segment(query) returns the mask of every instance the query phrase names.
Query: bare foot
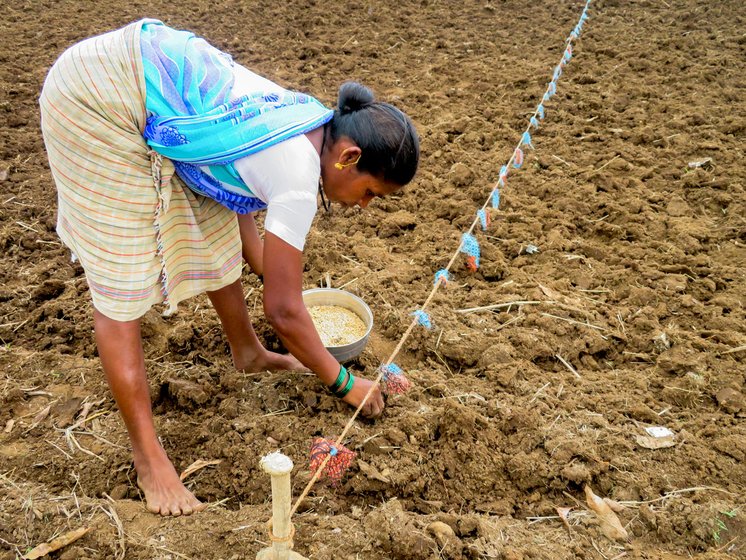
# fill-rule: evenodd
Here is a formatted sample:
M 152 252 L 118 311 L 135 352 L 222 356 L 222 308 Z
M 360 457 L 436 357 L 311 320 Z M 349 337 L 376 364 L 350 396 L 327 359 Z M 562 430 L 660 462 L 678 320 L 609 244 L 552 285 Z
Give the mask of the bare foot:
M 188 515 L 205 509 L 206 505 L 201 502 L 184 486 L 172 464 L 164 452 L 157 457 L 151 457 L 149 462 L 135 460 L 135 466 L 138 473 L 138 485 L 145 495 L 147 511 L 165 516 L 173 516 Z
M 296 358 L 291 354 L 282 354 L 266 351 L 263 354 L 253 360 L 240 363 L 234 357 L 234 366 L 240 371 L 248 372 L 277 371 L 310 372 L 309 368 L 305 366 Z

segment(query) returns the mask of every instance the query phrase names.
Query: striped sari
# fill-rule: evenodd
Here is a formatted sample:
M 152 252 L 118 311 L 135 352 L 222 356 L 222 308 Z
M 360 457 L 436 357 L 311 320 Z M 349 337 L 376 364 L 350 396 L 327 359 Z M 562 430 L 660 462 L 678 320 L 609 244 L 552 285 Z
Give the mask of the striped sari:
M 215 201 L 192 193 L 174 173 L 173 163 L 148 148 L 143 136 L 146 121 L 145 96 L 146 92 L 139 41 L 141 20 L 119 30 L 86 40 L 68 49 L 53 66 L 46 79 L 40 99 L 43 134 L 52 173 L 58 192 L 58 234 L 84 268 L 95 308 L 110 319 L 125 321 L 139 318 L 154 304 L 164 302 L 166 314 L 175 311 L 178 303 L 196 294 L 224 287 L 241 277 L 241 243 L 235 214 Z

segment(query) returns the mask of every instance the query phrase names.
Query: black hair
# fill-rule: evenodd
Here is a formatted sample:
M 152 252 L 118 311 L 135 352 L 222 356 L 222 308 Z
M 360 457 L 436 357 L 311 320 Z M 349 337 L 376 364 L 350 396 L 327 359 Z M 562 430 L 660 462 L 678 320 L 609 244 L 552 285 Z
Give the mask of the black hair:
M 330 125 L 331 140 L 335 141 L 344 135 L 356 143 L 362 149 L 362 156 L 357 165 L 359 171 L 368 173 L 399 185 L 406 185 L 414 176 L 419 162 L 419 139 L 413 123 L 402 111 L 388 103 L 376 101 L 374 95 L 370 89 L 356 82 L 346 82 L 339 89 L 337 107 Z

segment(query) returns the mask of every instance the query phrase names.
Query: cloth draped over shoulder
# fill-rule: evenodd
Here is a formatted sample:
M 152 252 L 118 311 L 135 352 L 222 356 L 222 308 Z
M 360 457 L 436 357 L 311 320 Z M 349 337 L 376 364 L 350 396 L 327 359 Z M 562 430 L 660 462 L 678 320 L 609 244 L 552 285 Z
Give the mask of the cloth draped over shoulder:
M 143 25 L 140 38 L 146 88 L 146 107 L 148 115 L 143 135 L 150 147 L 173 162 L 177 173 L 192 190 L 199 194 L 209 197 L 237 213 L 248 213 L 264 208 L 266 204 L 253 195 L 250 185 L 244 183 L 232 163 L 238 159 L 255 153 L 297 135 L 307 133 L 332 119 L 333 112 L 311 96 L 280 89 L 268 92 L 259 91 L 231 100 L 230 95 L 234 80 L 232 58 L 191 33 L 172 29 L 157 21 L 149 20 Z
M 176 311 L 178 303 L 197 294 L 221 289 L 240 278 L 242 265 L 241 242 L 236 214 L 214 200 L 194 194 L 175 173 L 173 163 L 150 148 L 143 137 L 147 119 L 145 104 L 146 91 L 140 45 L 140 31 L 144 21 L 138 21 L 118 30 L 84 40 L 66 50 L 48 72 L 40 98 L 42 132 L 52 174 L 57 190 L 57 233 L 83 267 L 94 307 L 106 317 L 122 322 L 140 318 L 154 305 L 163 302 L 166 314 Z

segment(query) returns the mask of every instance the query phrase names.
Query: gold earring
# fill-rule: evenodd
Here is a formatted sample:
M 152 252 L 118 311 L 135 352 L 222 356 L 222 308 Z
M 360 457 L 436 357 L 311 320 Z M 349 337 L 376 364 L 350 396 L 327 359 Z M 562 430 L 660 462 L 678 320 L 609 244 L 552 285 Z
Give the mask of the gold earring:
M 355 165 L 359 162 L 360 159 L 362 154 L 359 154 L 357 159 L 354 161 L 344 164 L 340 162 L 336 162 L 334 165 L 335 168 L 339 170 L 343 170 L 345 168 L 350 166 Z

